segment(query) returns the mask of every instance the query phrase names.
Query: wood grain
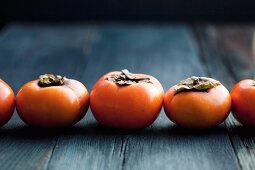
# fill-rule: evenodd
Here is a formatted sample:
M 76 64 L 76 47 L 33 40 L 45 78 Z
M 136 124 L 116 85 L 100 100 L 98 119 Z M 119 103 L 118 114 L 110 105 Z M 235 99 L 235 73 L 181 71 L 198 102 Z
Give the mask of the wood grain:
M 228 25 L 224 26 L 224 25 L 219 26 L 211 25 L 204 25 L 195 27 L 195 31 L 198 38 L 200 42 L 201 47 L 201 51 L 204 63 L 208 69 L 208 75 L 209 75 L 219 80 L 224 84 L 231 90 L 231 89 L 236 82 L 242 79 L 250 78 L 254 78 L 254 53 L 253 49 L 254 41 L 253 36 L 254 30 L 254 26 L 248 26 Z M 230 138 L 234 147 L 241 169 L 248 170 L 254 169 L 255 165 L 255 144 L 255 136 L 252 129 L 247 128 L 242 126 L 236 121 L 231 114 L 228 119 L 224 122 L 227 126 L 230 136 Z
M 238 169 L 237 161 L 226 131 L 222 126 L 211 131 L 199 132 L 187 131 L 174 126 L 166 117 L 162 111 L 155 124 L 147 129 L 138 132 L 126 131 L 113 131 L 97 125 L 97 124 L 89 111 L 84 121 L 85 129 L 90 129 L 77 136 L 61 137 L 59 140 L 49 167 L 53 169 L 61 168 L 62 169 L 85 167 L 89 169 L 186 169 Z M 188 28 L 163 26 L 159 27 L 153 26 L 142 27 L 142 26 L 115 25 L 97 27 L 97 33 L 98 41 L 93 48 L 85 70 L 83 80 L 90 89 L 96 80 L 103 74 L 112 70 L 119 70 L 123 68 L 127 68 L 133 72 L 143 72 L 154 75 L 162 82 L 165 89 L 172 85 L 181 79 L 194 74 L 204 74 L 202 66 L 199 62 L 198 53 L 193 41 L 192 34 Z M 73 159 L 70 159 L 68 155 L 75 155 L 75 159 L 80 164 L 72 164 Z M 191 66 L 187 67 L 188 62 Z
M 230 143 L 226 132 L 223 126 L 212 130 L 203 132 L 189 131 L 177 127 L 169 122 L 162 109 L 161 114 L 152 127 L 149 128 L 142 132 L 135 135 L 128 135 L 126 157 L 125 163 L 126 169 L 239 169 Z M 171 27 L 155 28 L 146 35 L 144 30 L 139 33 L 140 36 L 145 35 L 139 39 L 144 45 L 142 56 L 137 56 L 138 60 L 141 64 L 137 66 L 136 70 L 151 74 L 158 78 L 162 84 L 165 90 L 176 83 L 180 80 L 193 75 L 199 75 L 201 76 L 205 74 L 203 67 L 200 62 L 198 50 L 196 42 L 190 29 L 186 27 Z M 141 41 L 150 36 L 153 41 Z M 227 158 L 223 161 L 222 157 Z
M 84 65 L 84 53 L 82 47 L 83 44 L 89 44 L 90 40 L 80 35 L 90 30 L 77 27 L 49 27 L 25 26 L 11 25 L 1 34 L 0 45 L 1 56 L 0 59 L 1 78 L 10 84 L 13 88 L 15 92 L 26 82 L 32 79 L 36 79 L 40 74 L 49 73 L 55 73 L 78 78 L 80 70 Z M 58 136 L 61 135 L 62 131 L 47 131 L 29 128 L 24 125 L 15 112 L 13 117 L 9 123 L 0 130 L 0 166 L 4 169 L 47 169 L 48 162 L 52 156 L 52 152 L 55 146 Z M 81 68 L 81 63 L 83 64 Z
M 142 24 L 113 24 L 81 25 L 75 25 L 71 26 L 63 25 L 46 26 L 42 25 L 37 26 L 28 24 L 12 25 L 6 28 L 0 37 L 0 75 L 13 87 L 16 92 L 21 85 L 32 78 L 36 78 L 40 74 L 47 72 L 62 74 L 82 81 L 90 90 L 98 78 L 107 72 L 126 68 L 133 72 L 143 72 L 157 77 L 166 90 L 180 80 L 192 75 L 207 75 L 206 68 L 200 61 L 198 44 L 193 36 L 192 29 L 186 26 Z M 224 125 L 208 131 L 193 131 L 182 129 L 170 123 L 162 110 L 160 115 L 154 124 L 146 129 L 138 131 L 132 131 L 116 130 L 103 127 L 97 124 L 90 111 L 86 115 L 84 119 L 72 128 L 48 131 L 29 128 L 22 124 L 16 114 L 9 124 L 0 129 L 0 166 L 6 169 L 109 169 L 220 169 L 240 169 L 227 132 Z

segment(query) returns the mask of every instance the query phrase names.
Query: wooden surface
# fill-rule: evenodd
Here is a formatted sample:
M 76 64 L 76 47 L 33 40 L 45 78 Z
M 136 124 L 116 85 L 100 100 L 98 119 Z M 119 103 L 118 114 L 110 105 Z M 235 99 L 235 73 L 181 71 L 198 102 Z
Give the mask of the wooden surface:
M 111 23 L 107 24 L 45 25 L 21 24 L 9 24 L 1 30 L 0 39 L 0 77 L 10 84 L 16 92 L 26 82 L 44 73 L 55 73 L 80 80 L 90 90 L 98 78 L 107 72 L 126 68 L 133 72 L 141 72 L 153 75 L 162 83 L 165 91 L 180 80 L 193 75 L 214 77 L 222 82 L 230 91 L 234 83 L 241 79 L 254 77 L 254 62 L 253 26 L 242 27 L 235 25 L 228 26 L 202 25 L 140 24 Z M 0 169 L 32 170 L 37 169 L 49 170 L 54 169 L 107 169 L 111 170 L 140 169 L 152 170 L 157 169 L 168 169 L 172 170 L 193 169 L 209 170 L 222 169 L 226 170 L 245 169 L 255 169 L 255 136 L 252 129 L 245 128 L 236 122 L 232 116 L 217 128 L 203 131 L 194 131 L 180 128 L 169 121 L 162 110 L 158 118 L 153 125 L 144 130 L 132 131 L 108 129 L 97 124 L 89 110 L 83 120 L 71 128 L 56 130 L 39 130 L 28 127 L 18 118 L 16 111 L 10 122 L 0 129 Z

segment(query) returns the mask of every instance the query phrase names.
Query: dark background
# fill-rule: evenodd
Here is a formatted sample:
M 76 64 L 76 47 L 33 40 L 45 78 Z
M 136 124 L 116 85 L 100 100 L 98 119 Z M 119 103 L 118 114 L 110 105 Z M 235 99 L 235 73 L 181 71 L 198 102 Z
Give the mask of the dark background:
M 74 1 L 68 0 L 0 0 L 0 23 L 5 24 L 11 21 L 44 21 L 48 22 L 63 21 L 113 21 L 119 20 L 124 21 L 197 21 L 235 21 L 242 21 L 249 22 L 255 20 L 255 2 L 252 0 L 237 0 L 239 1 L 231 0 L 72 0 Z

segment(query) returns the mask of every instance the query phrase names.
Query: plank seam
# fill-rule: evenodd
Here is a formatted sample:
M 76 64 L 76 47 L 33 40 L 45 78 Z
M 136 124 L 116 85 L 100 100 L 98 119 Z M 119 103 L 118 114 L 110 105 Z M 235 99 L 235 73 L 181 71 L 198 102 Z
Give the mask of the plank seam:
M 202 71 L 205 71 L 206 75 L 211 76 L 208 65 L 207 65 L 205 56 L 205 52 L 203 48 L 202 47 L 202 41 L 200 37 L 200 35 L 198 29 L 196 29 L 196 28 L 193 24 L 192 29 L 193 35 L 198 46 L 198 58 L 202 64 L 205 69 Z
M 233 70 L 230 63 L 226 57 L 222 57 L 222 59 L 224 63 L 226 66 L 228 73 L 233 77 L 231 78 L 235 80 L 233 81 L 238 81 L 238 79 Z
M 53 156 L 54 153 L 59 139 L 59 137 L 57 137 L 55 141 L 54 145 L 51 152 L 49 160 L 48 159 L 46 170 L 49 170 L 50 168 L 50 164 L 52 160 Z
M 121 170 L 124 170 L 125 168 L 126 162 L 126 158 L 127 154 L 126 156 L 127 145 L 128 139 L 127 137 L 125 141 L 125 139 L 122 135 L 121 137 L 121 155 L 123 155 L 123 159 L 121 165 Z

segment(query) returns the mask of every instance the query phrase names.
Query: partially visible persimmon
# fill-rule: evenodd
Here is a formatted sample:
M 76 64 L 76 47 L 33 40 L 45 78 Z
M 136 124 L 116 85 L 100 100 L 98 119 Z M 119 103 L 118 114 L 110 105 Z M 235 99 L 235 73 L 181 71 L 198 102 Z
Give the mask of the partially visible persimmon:
M 246 126 L 255 127 L 255 80 L 247 79 L 246 79 L 237 83 L 233 88 L 231 92 L 232 102 L 232 112 L 235 118 L 241 123 Z
M 13 114 L 15 106 L 15 96 L 13 91 L 10 86 L 1 79 L 0 80 L 0 127 L 7 123 L 9 121 Z
M 196 77 L 194 76 L 182 81 L 178 84 L 170 88 L 166 93 L 164 99 L 164 109 L 168 117 L 175 123 L 180 126 L 185 128 L 200 129 L 205 129 L 214 127 L 220 124 L 226 119 L 229 114 L 231 106 L 231 99 L 230 95 L 228 91 L 220 82 L 210 78 L 204 77 Z
M 78 122 L 85 114 L 89 106 L 89 94 L 85 86 L 80 82 L 76 80 L 70 79 L 57 75 L 50 74 L 46 74 L 41 76 L 38 80 L 34 80 L 27 83 L 20 89 L 16 97 L 16 105 L 17 111 L 21 119 L 26 123 L 31 126 L 37 127 L 48 128 L 66 127 L 71 126 Z
M 164 93 L 163 89 L 161 85 L 157 79 L 149 75 L 141 74 L 133 74 L 125 70 L 120 71 L 115 71 L 108 73 L 99 79 L 94 86 L 91 92 L 90 97 L 90 106 L 93 114 L 98 122 L 101 124 L 109 127 L 127 129 L 133 129 L 144 128 L 150 125 L 154 122 L 158 115 L 162 107 Z

